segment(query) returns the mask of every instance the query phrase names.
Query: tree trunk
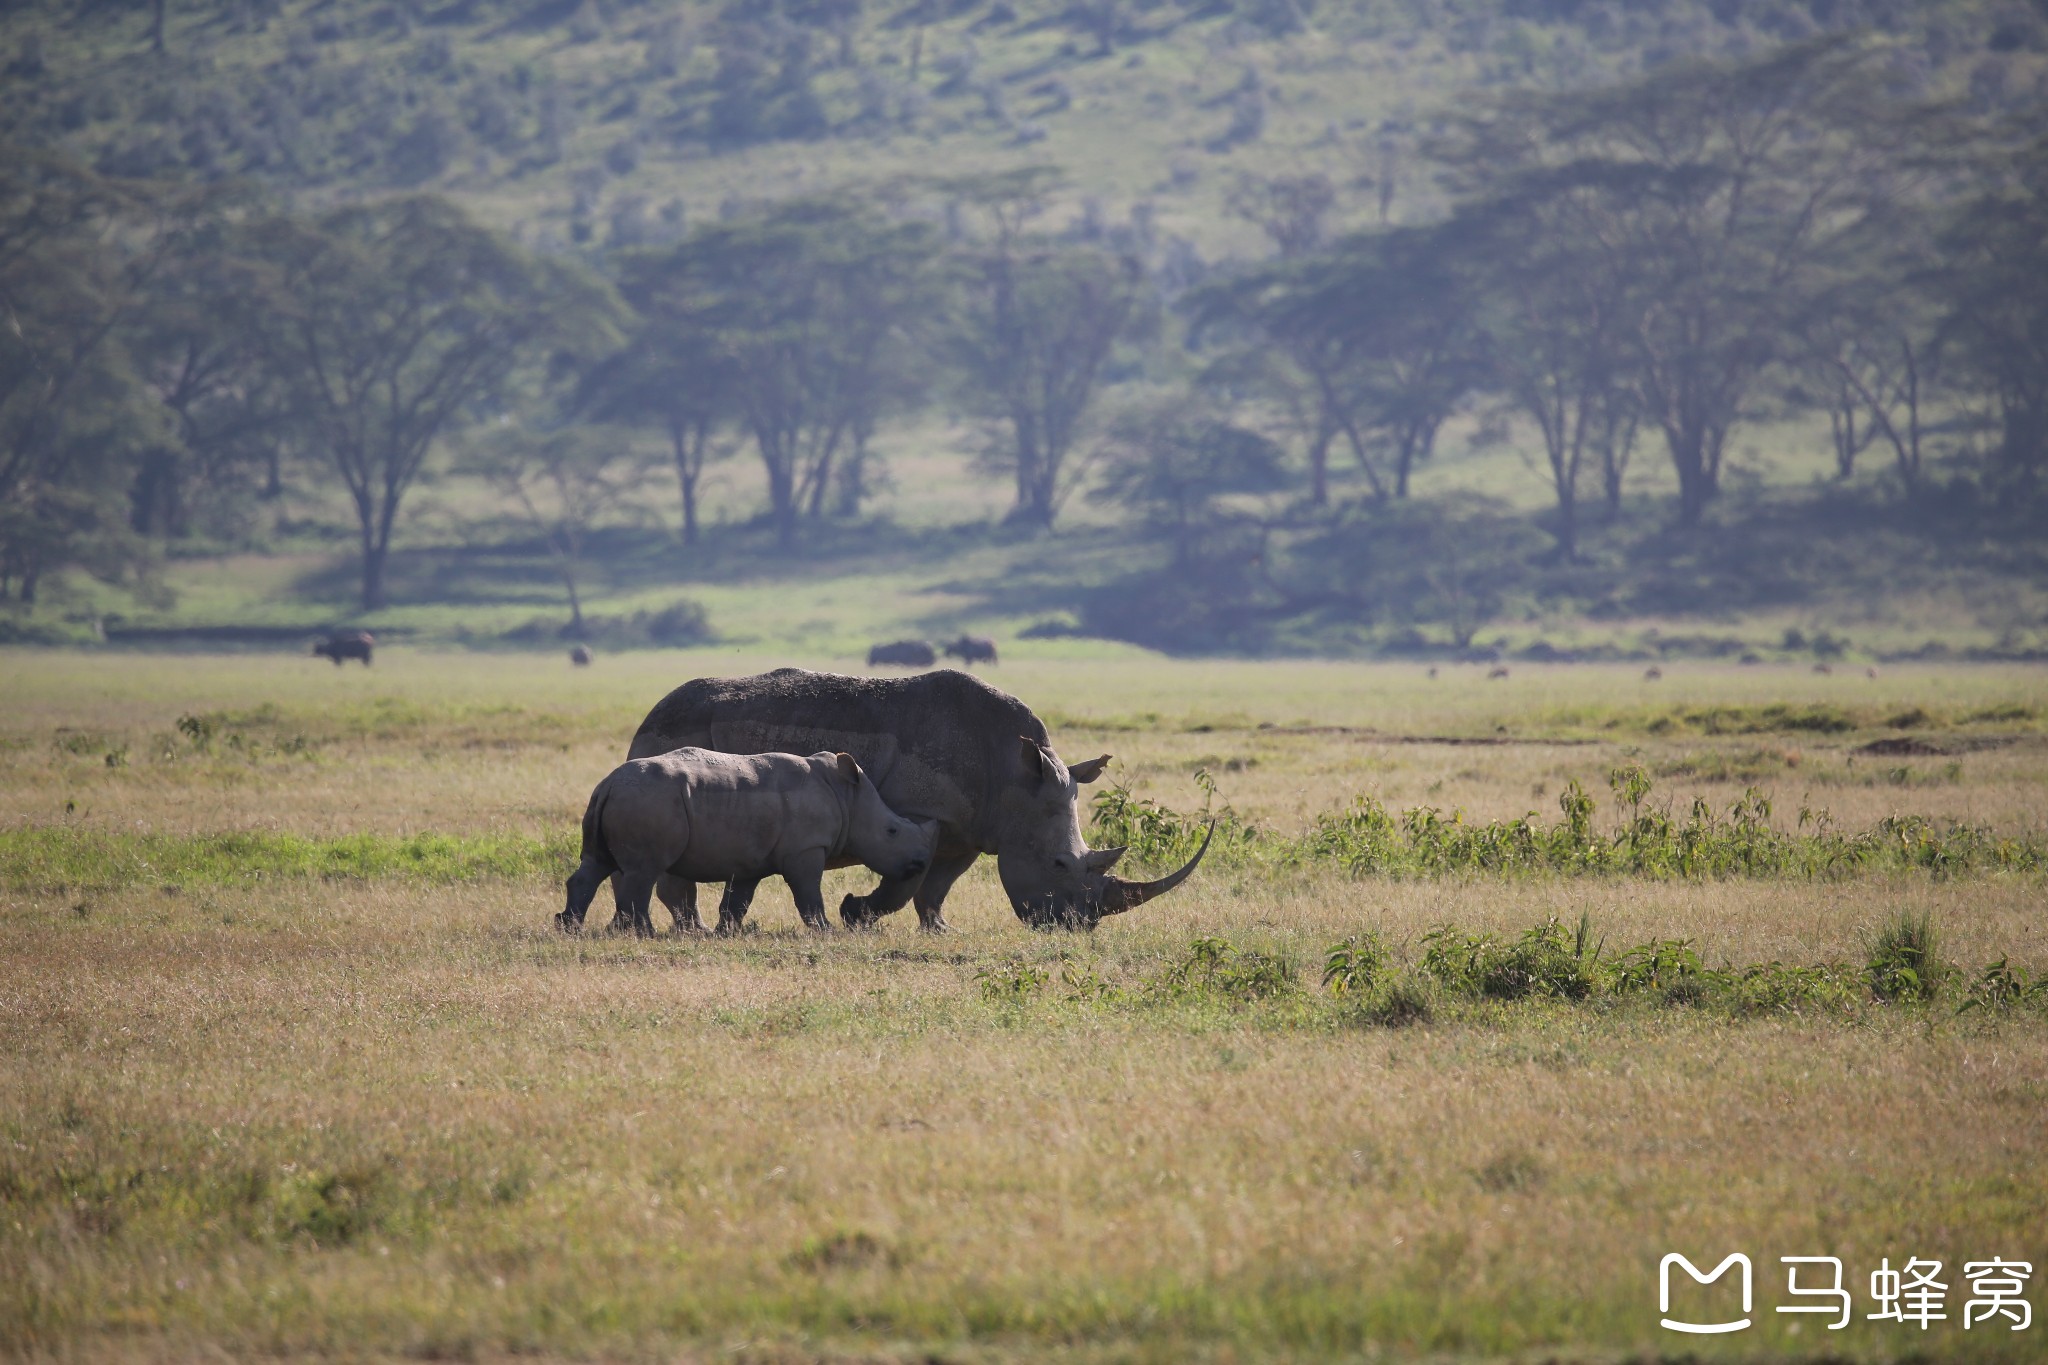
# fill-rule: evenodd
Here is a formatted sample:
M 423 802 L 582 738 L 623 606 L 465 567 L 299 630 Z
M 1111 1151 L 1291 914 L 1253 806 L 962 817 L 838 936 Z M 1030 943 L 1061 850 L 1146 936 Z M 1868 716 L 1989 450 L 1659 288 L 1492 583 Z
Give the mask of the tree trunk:
M 1329 447 L 1335 436 L 1335 431 L 1326 423 L 1321 425 L 1312 440 L 1308 451 L 1311 481 L 1310 500 L 1312 505 L 1319 507 L 1328 505 L 1328 457 Z
M 699 538 L 697 499 L 697 481 L 701 468 L 700 460 L 705 436 L 701 431 L 695 433 L 696 451 L 691 451 L 690 440 L 681 423 L 671 423 L 670 428 L 675 462 L 679 482 L 683 520 L 683 541 L 686 546 L 694 546 Z
M 167 0 L 152 0 L 151 48 L 154 55 L 163 56 L 166 52 L 165 33 Z
M 378 545 L 366 528 L 363 537 L 363 557 L 360 601 L 363 611 L 377 611 L 386 605 L 385 568 L 386 548 Z
M 263 496 L 267 499 L 276 499 L 282 495 L 281 470 L 281 454 L 276 444 L 268 446 L 266 454 L 267 470 Z
M 570 561 L 564 557 L 561 569 L 571 613 L 569 628 L 572 639 L 584 640 L 586 632 L 575 571 Z

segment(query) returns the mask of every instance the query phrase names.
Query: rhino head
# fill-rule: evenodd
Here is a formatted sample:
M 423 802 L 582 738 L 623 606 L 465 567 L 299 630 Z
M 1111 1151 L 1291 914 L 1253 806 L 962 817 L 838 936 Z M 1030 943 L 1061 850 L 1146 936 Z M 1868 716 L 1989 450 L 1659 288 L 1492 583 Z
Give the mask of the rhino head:
M 1109 754 L 1068 767 L 1049 749 L 1028 737 L 1020 737 L 1017 779 L 1003 785 L 997 812 L 999 836 L 998 876 L 1017 916 L 1034 927 L 1092 929 L 1104 917 L 1133 909 L 1177 887 L 1192 873 L 1208 848 L 1208 838 L 1184 867 L 1153 882 L 1119 878 L 1111 871 L 1126 849 L 1089 850 L 1081 834 L 1078 812 L 1078 787 L 1096 780 L 1109 762 Z
M 886 804 L 874 784 L 851 755 L 843 753 L 814 755 L 814 760 L 825 760 L 833 777 L 851 788 L 845 850 L 872 870 L 889 879 L 920 876 L 932 862 L 939 828 L 937 820 L 913 820 L 898 814 Z

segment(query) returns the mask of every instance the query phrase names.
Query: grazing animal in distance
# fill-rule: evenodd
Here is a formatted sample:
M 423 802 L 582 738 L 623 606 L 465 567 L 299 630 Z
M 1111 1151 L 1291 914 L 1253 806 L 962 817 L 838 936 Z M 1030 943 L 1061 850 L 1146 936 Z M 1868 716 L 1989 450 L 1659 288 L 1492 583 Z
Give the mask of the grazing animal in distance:
M 988 637 L 963 634 L 945 645 L 942 651 L 946 656 L 959 659 L 962 663 L 970 666 L 976 662 L 999 663 L 996 643 Z
M 932 666 L 938 657 L 932 645 L 925 640 L 900 640 L 873 646 L 868 652 L 867 663 L 870 668 L 885 664 L 920 668 Z
M 1812 673 L 1823 675 L 1829 675 L 1833 672 L 1831 666 L 1823 662 L 1813 664 Z
M 1866 674 L 1867 678 L 1875 680 L 1879 677 L 1879 671 L 1875 665 L 1866 668 Z
M 375 641 L 373 636 L 365 631 L 335 633 L 312 646 L 311 653 L 315 656 L 329 658 L 338 668 L 345 660 L 358 659 L 367 667 L 371 664 Z
M 1645 681 L 1656 681 L 1661 680 L 1663 675 L 1660 667 L 1653 666 L 1645 670 L 1643 676 Z
M 602 780 L 592 793 L 582 823 L 581 861 L 566 884 L 567 900 L 556 922 L 564 931 L 577 931 L 600 884 L 611 877 L 619 914 L 613 925 L 651 934 L 650 897 L 662 876 L 730 883 L 733 889 L 721 907 L 720 932 L 738 931 L 755 885 L 770 874 L 787 879 L 803 921 L 811 930 L 829 931 L 822 898 L 821 875 L 834 862 L 858 861 L 887 877 L 918 877 L 929 866 L 938 832 L 935 820 L 911 821 L 891 810 L 853 757 L 844 753 L 732 755 L 683 747 L 658 756 L 627 761 Z M 700 930 L 693 899 L 686 915 L 672 908 L 677 929 Z
M 1504 665 L 1495 665 L 1490 670 L 1487 676 L 1489 680 L 1502 679 L 1510 676 L 1510 669 Z
M 1124 848 L 1090 850 L 1081 834 L 1078 790 L 1103 775 L 1109 754 L 1068 766 L 1054 754 L 1045 725 L 1023 702 L 967 673 L 947 668 L 906 678 L 853 677 L 786 668 L 753 677 L 696 679 L 674 690 L 651 710 L 631 743 L 631 758 L 660 754 L 687 745 L 740 754 L 828 749 L 850 752 L 874 781 L 888 807 L 910 818 L 939 821 L 939 844 L 930 867 L 918 877 L 886 877 L 873 891 L 841 900 L 840 917 L 850 927 L 866 926 L 914 901 L 921 928 L 934 932 L 947 928 L 941 909 L 948 892 L 980 855 L 994 855 L 1000 883 L 1018 918 L 1035 927 L 1092 928 L 1103 918 L 1137 908 L 1181 885 L 1199 864 L 1208 842 L 1178 871 L 1153 881 L 1130 881 L 1112 874 Z M 694 902 L 694 888 L 679 877 L 664 877 L 656 890 L 668 907 Z
M 1439 670 L 1437 666 L 1431 666 L 1427 671 L 1427 677 L 1432 680 L 1438 679 L 1439 674 Z
M 588 667 L 593 661 L 594 657 L 591 650 L 585 644 L 579 643 L 572 647 L 568 654 L 571 664 L 578 667 Z

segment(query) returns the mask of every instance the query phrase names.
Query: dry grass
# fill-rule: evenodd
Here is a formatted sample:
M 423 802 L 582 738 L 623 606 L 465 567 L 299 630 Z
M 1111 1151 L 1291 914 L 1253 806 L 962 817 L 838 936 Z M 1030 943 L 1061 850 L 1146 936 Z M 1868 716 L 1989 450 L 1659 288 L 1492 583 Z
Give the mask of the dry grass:
M 90 899 L 0 887 L 0 1352 L 18 1358 L 250 1356 L 428 1357 L 1233 1359 L 1661 1353 L 2038 1358 L 2040 1337 L 1939 1324 L 1926 1334 L 1863 1321 L 1837 1335 L 1784 1315 L 1779 1255 L 1839 1254 L 1857 1290 L 1879 1257 L 2048 1259 L 2048 1018 L 1872 1004 L 1746 1016 L 1627 1000 L 1442 1005 L 1433 1021 L 1394 1031 L 1362 1025 L 1312 988 L 1322 948 L 1371 927 L 1409 964 L 1432 925 L 1505 932 L 1586 913 L 1610 946 L 1691 937 L 1709 962 L 1860 962 L 1871 933 L 1902 912 L 1932 910 L 1955 961 L 2048 968 L 2039 880 L 1875 878 L 1832 884 L 1300 880 L 1280 888 L 1218 874 L 1087 939 L 1027 934 L 981 867 L 955 893 L 955 936 L 800 937 L 785 895 L 763 895 L 764 933 L 740 942 L 564 940 L 545 929 L 556 887 L 524 878 L 434 889 L 398 882 L 137 888 Z M 547 661 L 396 656 L 367 677 L 283 661 L 4 656 L 0 820 L 57 825 L 67 798 L 108 828 L 539 831 L 569 814 L 662 687 L 715 664 L 672 656 L 612 661 L 584 676 Z M 1050 662 L 1005 665 L 999 680 L 1070 721 L 1054 728 L 1063 751 L 1113 747 L 1166 798 L 1190 805 L 1189 762 L 1249 746 L 1260 763 L 1218 776 L 1237 805 L 1283 822 L 1377 780 L 1425 787 L 1436 764 L 1470 767 L 1460 789 L 1518 814 L 1530 783 L 1652 739 L 1435 750 L 1257 730 L 1259 720 L 1435 734 L 1543 729 L 1552 701 L 1404 670 Z M 57 725 L 147 738 L 189 715 L 269 702 L 314 741 L 312 757 L 191 752 L 116 768 L 52 742 Z M 1656 1260 L 1675 1249 L 1704 1264 L 1740 1248 L 1758 1262 L 1758 1328 L 1723 1342 L 1680 1341 L 1656 1327 Z M 1142 985 L 1208 934 L 1293 961 L 1303 988 L 1256 1004 L 1148 997 Z M 1969 756 L 1956 784 L 1876 794 L 1935 814 L 1944 795 L 2002 825 L 2042 827 L 2040 749 L 2022 743 Z M 2025 692 L 2025 674 L 1969 673 L 1871 684 L 1946 710 Z M 1020 961 L 1045 968 L 1050 984 L 1011 1002 L 986 999 L 976 973 Z M 1631 703 L 1625 678 L 1579 670 L 1586 704 Z M 1077 1000 L 1061 969 L 1124 988 L 1106 1001 Z M 1759 698 L 1769 687 L 1734 670 L 1698 684 Z M 365 722 L 378 695 L 410 704 L 404 723 Z

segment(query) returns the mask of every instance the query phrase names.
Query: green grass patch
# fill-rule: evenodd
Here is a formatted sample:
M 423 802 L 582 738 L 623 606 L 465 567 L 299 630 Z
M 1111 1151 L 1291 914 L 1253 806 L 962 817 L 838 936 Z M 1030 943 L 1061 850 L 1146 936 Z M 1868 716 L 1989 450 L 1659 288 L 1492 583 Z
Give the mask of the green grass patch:
M 325 840 L 272 832 L 183 835 L 134 834 L 48 827 L 0 831 L 0 885 L 26 890 L 109 890 L 139 885 L 243 884 L 272 879 L 374 880 L 401 879 L 441 883 L 560 874 L 573 865 L 578 851 L 573 830 L 543 838 L 514 834 L 396 836 L 358 833 Z
M 1802 810 L 1794 830 L 1775 825 L 1771 798 L 1753 786 L 1722 810 L 1697 796 L 1684 813 L 1651 801 L 1652 781 L 1643 768 L 1630 764 L 1609 773 L 1619 818 L 1603 829 L 1596 825 L 1597 802 L 1574 780 L 1559 797 L 1560 818 L 1547 823 L 1534 810 L 1515 821 L 1468 822 L 1462 811 L 1416 806 L 1396 816 L 1374 797 L 1359 797 L 1349 808 L 1323 813 L 1299 837 L 1264 832 L 1229 809 L 1184 814 L 1116 785 L 1094 797 L 1091 839 L 1098 845 L 1128 845 L 1135 862 L 1172 867 L 1192 855 L 1212 821 L 1216 832 L 1209 858 L 1216 867 L 1282 872 L 1340 868 L 1352 875 L 1421 878 L 1463 875 L 1626 875 L 1661 879 L 1820 878 L 1918 870 L 1941 876 L 2000 871 L 2037 873 L 2048 867 L 2048 845 L 2038 836 L 2006 837 L 1985 828 L 1910 814 L 1888 816 L 1864 830 L 1838 831 L 1825 811 Z

